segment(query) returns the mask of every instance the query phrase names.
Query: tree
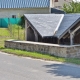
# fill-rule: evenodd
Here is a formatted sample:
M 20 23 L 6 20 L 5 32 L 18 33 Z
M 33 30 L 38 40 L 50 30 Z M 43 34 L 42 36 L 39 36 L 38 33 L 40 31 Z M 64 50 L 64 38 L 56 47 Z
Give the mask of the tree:
M 80 13 L 80 2 L 72 2 L 74 1 L 70 2 L 70 4 L 64 4 L 63 6 L 63 10 L 67 13 Z

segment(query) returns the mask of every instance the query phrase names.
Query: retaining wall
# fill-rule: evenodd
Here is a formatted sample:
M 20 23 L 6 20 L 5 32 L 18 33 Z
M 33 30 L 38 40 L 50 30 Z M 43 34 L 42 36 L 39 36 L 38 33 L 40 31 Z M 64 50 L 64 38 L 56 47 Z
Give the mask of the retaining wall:
M 54 44 L 42 43 L 35 42 L 23 41 L 7 40 L 9 41 L 5 41 L 5 47 L 8 48 L 17 49 L 29 51 L 36 52 L 44 53 L 53 55 L 61 57 L 72 58 L 80 58 L 80 45 L 74 45 L 70 46 L 66 45 L 58 45 Z

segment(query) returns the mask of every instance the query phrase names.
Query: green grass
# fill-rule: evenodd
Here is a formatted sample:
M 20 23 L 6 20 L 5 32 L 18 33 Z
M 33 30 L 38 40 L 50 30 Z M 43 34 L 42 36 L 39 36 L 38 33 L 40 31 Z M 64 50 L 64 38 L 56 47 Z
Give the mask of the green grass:
M 7 28 L 0 28 L 0 37 L 5 37 L 5 36 L 9 37 L 10 35 L 10 34 Z
M 7 28 L 0 28 L 0 47 L 4 47 L 4 41 L 11 38 L 10 35 L 10 34 Z
M 80 65 L 80 59 L 74 58 L 64 58 L 53 56 L 48 54 L 44 54 L 36 52 L 31 52 L 19 50 L 13 49 L 0 48 L 1 51 L 6 52 L 10 54 L 18 55 L 19 56 L 30 57 L 40 59 L 53 61 L 57 61 L 61 62 L 72 63 Z
M 24 29 L 21 29 L 20 25 L 19 27 L 19 38 L 18 36 L 18 25 L 11 25 L 11 27 L 7 28 L 0 28 L 0 47 L 4 47 L 4 41 L 10 39 L 14 39 L 18 40 L 18 37 L 19 39 L 20 40 L 24 40 Z

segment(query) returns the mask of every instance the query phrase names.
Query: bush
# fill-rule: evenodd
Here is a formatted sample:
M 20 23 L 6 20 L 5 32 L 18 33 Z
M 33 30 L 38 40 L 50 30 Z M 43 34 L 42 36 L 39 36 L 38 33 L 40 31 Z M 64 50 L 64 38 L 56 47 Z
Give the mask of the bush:
M 64 4 L 63 6 L 63 10 L 67 13 L 80 13 L 80 2 L 75 2 L 73 1 L 69 4 Z
M 25 19 L 23 15 L 21 18 L 20 26 L 21 25 L 23 29 L 25 26 Z

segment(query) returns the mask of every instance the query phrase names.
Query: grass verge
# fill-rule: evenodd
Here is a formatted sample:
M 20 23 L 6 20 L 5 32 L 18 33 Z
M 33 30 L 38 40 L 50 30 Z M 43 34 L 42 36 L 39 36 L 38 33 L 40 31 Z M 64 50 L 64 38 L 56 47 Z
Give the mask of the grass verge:
M 36 52 L 31 52 L 19 50 L 13 49 L 0 48 L 0 51 L 5 52 L 11 54 L 17 55 L 20 56 L 29 57 L 33 58 L 46 60 L 55 61 L 64 62 L 68 63 L 72 63 L 80 65 L 80 59 L 74 58 L 65 58 L 57 57 L 46 54 L 44 54 Z

